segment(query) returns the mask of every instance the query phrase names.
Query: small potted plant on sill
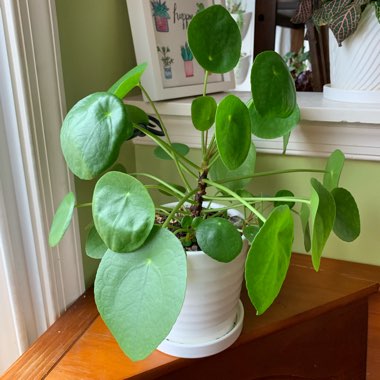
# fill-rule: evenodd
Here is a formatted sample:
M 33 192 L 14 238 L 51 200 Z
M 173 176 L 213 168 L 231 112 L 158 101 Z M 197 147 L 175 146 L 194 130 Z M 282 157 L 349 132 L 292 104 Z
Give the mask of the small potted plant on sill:
M 151 0 L 151 3 L 153 15 L 155 21 L 156 31 L 159 32 L 169 32 L 169 25 L 168 20 L 170 19 L 169 12 L 168 14 L 169 9 L 166 4 L 166 1 L 162 2 L 161 0 Z
M 330 72 L 331 84 L 324 87 L 324 96 L 333 100 L 348 101 L 363 103 L 368 102 L 380 103 L 380 79 L 377 72 L 380 61 L 380 51 L 378 47 L 380 43 L 380 2 L 376 0 L 325 0 L 321 1 L 307 0 L 301 0 L 296 14 L 291 21 L 295 23 L 307 23 L 314 24 L 317 28 L 326 24 L 330 31 L 329 47 L 330 51 Z
M 181 46 L 181 56 L 184 62 L 184 67 L 185 75 L 186 77 L 190 77 L 194 76 L 193 56 L 193 55 L 189 46 L 187 42 L 186 42 L 184 46 Z
M 169 47 L 162 46 L 162 47 L 157 46 L 157 51 L 160 55 L 161 53 L 161 58 L 160 58 L 163 64 L 164 74 L 165 79 L 172 79 L 172 70 L 171 66 L 174 62 L 174 59 L 167 54 L 171 52 Z
M 244 276 L 249 297 L 258 314 L 265 312 L 280 292 L 290 262 L 294 232 L 293 217 L 301 218 L 306 250 L 311 251 L 313 265 L 318 271 L 323 249 L 332 230 L 344 241 L 352 241 L 358 236 L 360 229 L 359 213 L 354 199 L 348 191 L 338 185 L 345 157 L 339 150 L 332 153 L 325 168 L 319 170 L 297 169 L 255 173 L 256 155 L 251 133 L 262 138 L 283 137 L 285 147 L 291 132 L 298 122 L 299 114 L 293 80 L 283 59 L 276 52 L 265 52 L 257 56 L 252 68 L 252 100 L 246 105 L 236 95 L 228 94 L 218 105 L 213 97 L 207 95 L 207 78 L 209 73 L 221 74 L 231 71 L 240 59 L 241 37 L 236 23 L 225 8 L 215 4 L 195 15 L 189 25 L 188 41 L 195 58 L 205 70 L 204 93 L 194 99 L 191 109 L 192 122 L 199 132 L 201 147 L 201 162 L 194 162 L 186 156 L 189 149 L 184 145 L 172 142 L 162 119 L 154 103 L 150 101 L 154 116 L 148 116 L 143 110 L 122 101 L 132 88 L 139 87 L 145 92 L 140 83 L 146 64 L 141 64 L 126 74 L 106 92 L 91 94 L 77 103 L 66 116 L 61 131 L 61 147 L 70 170 L 81 179 L 98 179 L 90 204 L 76 205 L 74 194 L 69 193 L 58 208 L 52 223 L 49 239 L 50 246 L 58 244 L 69 225 L 75 207 L 91 206 L 94 224 L 87 238 L 86 251 L 89 256 L 101 259 L 95 281 L 95 300 L 101 316 L 122 349 L 133 360 L 144 359 L 157 348 L 167 353 L 185 357 L 199 357 L 214 354 L 226 348 L 236 340 L 242 328 L 243 312 L 239 299 L 242 281 Z M 126 173 L 112 169 L 123 143 L 139 133 L 156 142 L 156 159 L 172 159 L 177 169 L 181 185 L 168 183 L 151 173 Z M 311 197 L 296 196 L 283 188 L 272 196 L 257 196 L 247 191 L 246 187 L 254 177 L 308 171 L 323 175 L 321 182 L 315 178 L 310 179 Z M 157 190 L 170 194 L 176 202 L 166 205 L 155 204 L 149 193 Z M 157 131 L 157 126 L 162 129 L 161 137 Z M 148 180 L 144 185 L 139 179 Z

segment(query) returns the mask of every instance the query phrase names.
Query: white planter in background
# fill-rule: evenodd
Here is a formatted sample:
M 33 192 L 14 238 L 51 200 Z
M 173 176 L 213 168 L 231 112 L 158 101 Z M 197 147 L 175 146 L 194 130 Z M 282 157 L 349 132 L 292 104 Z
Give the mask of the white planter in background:
M 178 318 L 166 340 L 158 346 L 159 351 L 178 357 L 191 358 L 197 358 L 209 356 L 222 351 L 234 343 L 242 331 L 244 313 L 240 298 L 240 294 L 243 280 L 246 255 L 248 247 L 247 241 L 244 240 L 242 252 L 231 263 L 221 263 L 214 260 L 202 252 L 187 252 L 188 278 L 184 304 Z M 231 215 L 241 215 L 238 211 L 231 210 Z
M 330 46 L 330 70 L 331 84 L 324 87 L 324 97 L 333 100 L 350 102 L 375 103 L 380 103 L 380 24 L 376 16 L 372 5 L 368 5 L 362 15 L 357 30 L 348 38 L 344 40 L 340 48 L 331 32 L 330 33 L 329 48 Z

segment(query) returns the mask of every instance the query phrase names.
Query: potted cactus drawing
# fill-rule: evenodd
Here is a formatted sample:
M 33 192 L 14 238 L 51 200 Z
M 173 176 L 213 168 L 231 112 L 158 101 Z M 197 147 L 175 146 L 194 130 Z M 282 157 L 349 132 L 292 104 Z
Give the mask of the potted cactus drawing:
M 157 46 L 157 51 L 161 56 L 161 60 L 163 64 L 164 72 L 165 79 L 172 79 L 172 71 L 171 66 L 174 61 L 174 59 L 167 54 L 171 51 L 169 47 L 162 46 L 162 47 Z
M 166 1 L 162 2 L 160 1 L 162 0 L 151 0 L 152 9 L 153 15 L 155 21 L 156 31 L 159 32 L 169 32 L 169 26 L 168 19 L 170 19 L 170 17 L 168 11 L 169 9 L 166 4 Z
M 184 62 L 184 66 L 185 72 L 186 77 L 192 77 L 194 74 L 193 59 L 193 55 L 187 42 L 186 42 L 184 46 L 181 46 L 181 55 Z

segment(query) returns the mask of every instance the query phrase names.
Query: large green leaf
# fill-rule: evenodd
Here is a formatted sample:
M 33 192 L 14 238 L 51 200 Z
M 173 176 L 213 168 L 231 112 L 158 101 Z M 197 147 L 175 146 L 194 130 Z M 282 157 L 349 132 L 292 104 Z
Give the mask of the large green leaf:
M 251 123 L 248 109 L 244 103 L 239 98 L 234 95 L 228 95 L 222 100 L 218 106 L 216 116 L 216 127 L 215 134 L 220 157 L 227 168 L 231 170 L 237 169 L 245 160 L 251 146 Z
M 326 172 L 323 178 L 323 185 L 328 191 L 332 191 L 334 188 L 338 187 L 341 174 L 344 165 L 345 157 L 343 153 L 339 150 L 335 150 L 329 157 L 325 168 Z
M 251 301 L 257 311 L 258 315 L 262 314 L 273 302 L 279 293 L 286 276 L 290 261 L 294 232 L 293 221 L 290 210 L 286 205 L 275 208 L 271 213 L 268 218 L 255 237 L 249 250 L 246 262 L 245 276 L 248 293 Z
M 217 104 L 214 98 L 209 96 L 203 96 L 195 98 L 192 102 L 191 109 L 191 115 L 193 124 L 195 128 L 201 131 L 205 131 L 209 129 L 213 125 L 215 121 L 215 117 L 217 106 Z
M 90 230 L 87 237 L 85 245 L 85 249 L 87 256 L 88 256 L 95 259 L 102 259 L 102 258 L 108 249 L 100 237 L 95 227 L 93 226 Z
M 184 156 L 188 154 L 190 150 L 189 146 L 185 144 L 179 143 L 172 143 L 171 145 L 174 151 Z M 172 160 L 172 159 L 165 151 L 162 147 L 158 146 L 154 149 L 154 155 L 158 158 L 164 160 Z
M 237 24 L 227 10 L 220 5 L 213 5 L 200 12 L 193 17 L 188 28 L 188 39 L 191 50 L 199 64 L 206 70 L 212 73 L 225 73 L 231 71 L 237 64 L 240 58 L 241 44 L 241 35 Z
M 143 63 L 133 68 L 133 69 L 128 72 L 115 83 L 111 87 L 108 92 L 113 94 L 122 100 L 134 87 L 138 86 L 142 75 L 147 67 L 147 63 Z
M 204 220 L 196 229 L 196 237 L 198 244 L 204 253 L 218 261 L 228 263 L 238 256 L 242 249 L 242 239 L 240 234 L 234 226 L 227 220 L 223 218 L 215 217 Z
M 148 192 L 142 184 L 135 178 L 127 174 L 119 172 L 108 172 L 100 178 L 95 187 L 93 197 L 92 210 L 95 226 L 101 238 L 110 250 L 117 252 L 130 252 L 140 247 L 149 235 L 154 223 L 155 213 L 155 206 Z
M 129 120 L 124 104 L 120 99 L 113 95 L 104 92 L 90 95 L 80 101 L 70 110 L 65 119 L 61 131 L 61 147 L 67 163 L 71 171 L 77 176 L 82 179 L 91 179 L 95 177 L 111 166 L 117 159 L 121 145 L 133 132 L 132 124 Z
M 69 226 L 72 219 L 74 209 L 75 205 L 75 195 L 71 192 L 66 194 L 57 209 L 53 219 L 49 234 L 49 244 L 51 247 L 56 246 L 60 242 Z
M 296 105 L 293 111 L 289 116 L 284 118 L 280 117 L 276 117 L 271 115 L 263 116 L 257 111 L 253 102 L 249 103 L 249 112 L 251 120 L 252 132 L 255 136 L 266 139 L 271 139 L 286 136 L 297 126 L 300 119 L 300 111 L 298 105 Z
M 317 272 L 319 270 L 321 257 L 324 247 L 333 228 L 335 218 L 336 208 L 334 199 L 330 192 L 316 179 L 312 177 L 311 184 L 313 189 L 311 196 L 311 212 L 313 229 L 312 230 L 312 260 L 314 268 Z
M 336 207 L 336 216 L 333 229 L 335 234 L 342 240 L 349 242 L 353 241 L 359 236 L 360 232 L 360 217 L 358 208 L 354 198 L 353 197 L 350 192 L 343 188 L 335 188 L 332 192 L 335 201 Z
M 294 81 L 290 74 L 289 70 L 286 64 L 279 54 L 273 51 L 265 51 L 256 56 L 251 71 L 251 87 L 254 104 L 259 114 L 263 117 L 268 117 L 287 118 L 293 113 L 296 106 L 296 93 Z
M 247 156 L 243 164 L 236 169 L 232 170 L 228 169 L 223 163 L 223 162 L 219 157 L 216 161 L 210 168 L 209 175 L 212 180 L 217 182 L 223 180 L 223 185 L 230 189 L 234 191 L 242 189 L 246 187 L 252 180 L 252 178 L 241 179 L 233 181 L 225 182 L 231 179 L 242 177 L 253 176 L 255 168 L 256 156 L 256 149 L 254 143 L 252 142 Z
M 126 355 L 133 360 L 141 360 L 150 355 L 169 333 L 178 316 L 184 300 L 186 285 L 186 255 L 178 239 L 169 230 L 154 227 L 144 245 L 134 252 L 126 254 L 119 254 L 109 250 L 103 258 L 98 269 L 95 282 L 95 299 L 100 315 Z

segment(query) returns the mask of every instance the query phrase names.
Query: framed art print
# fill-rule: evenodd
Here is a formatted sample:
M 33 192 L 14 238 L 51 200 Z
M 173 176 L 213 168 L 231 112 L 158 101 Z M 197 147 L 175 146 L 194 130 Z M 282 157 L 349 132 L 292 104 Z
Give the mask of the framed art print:
M 206 7 L 216 3 L 223 4 L 223 1 L 209 0 L 127 0 L 128 11 L 137 63 L 147 62 L 148 66 L 142 78 L 142 84 L 153 101 L 177 98 L 201 94 L 203 90 L 204 70 L 195 60 L 187 42 L 187 29 L 190 21 L 195 14 Z M 223 91 L 233 88 L 235 84 L 232 72 L 225 74 L 213 74 L 209 75 L 207 88 L 209 93 Z

